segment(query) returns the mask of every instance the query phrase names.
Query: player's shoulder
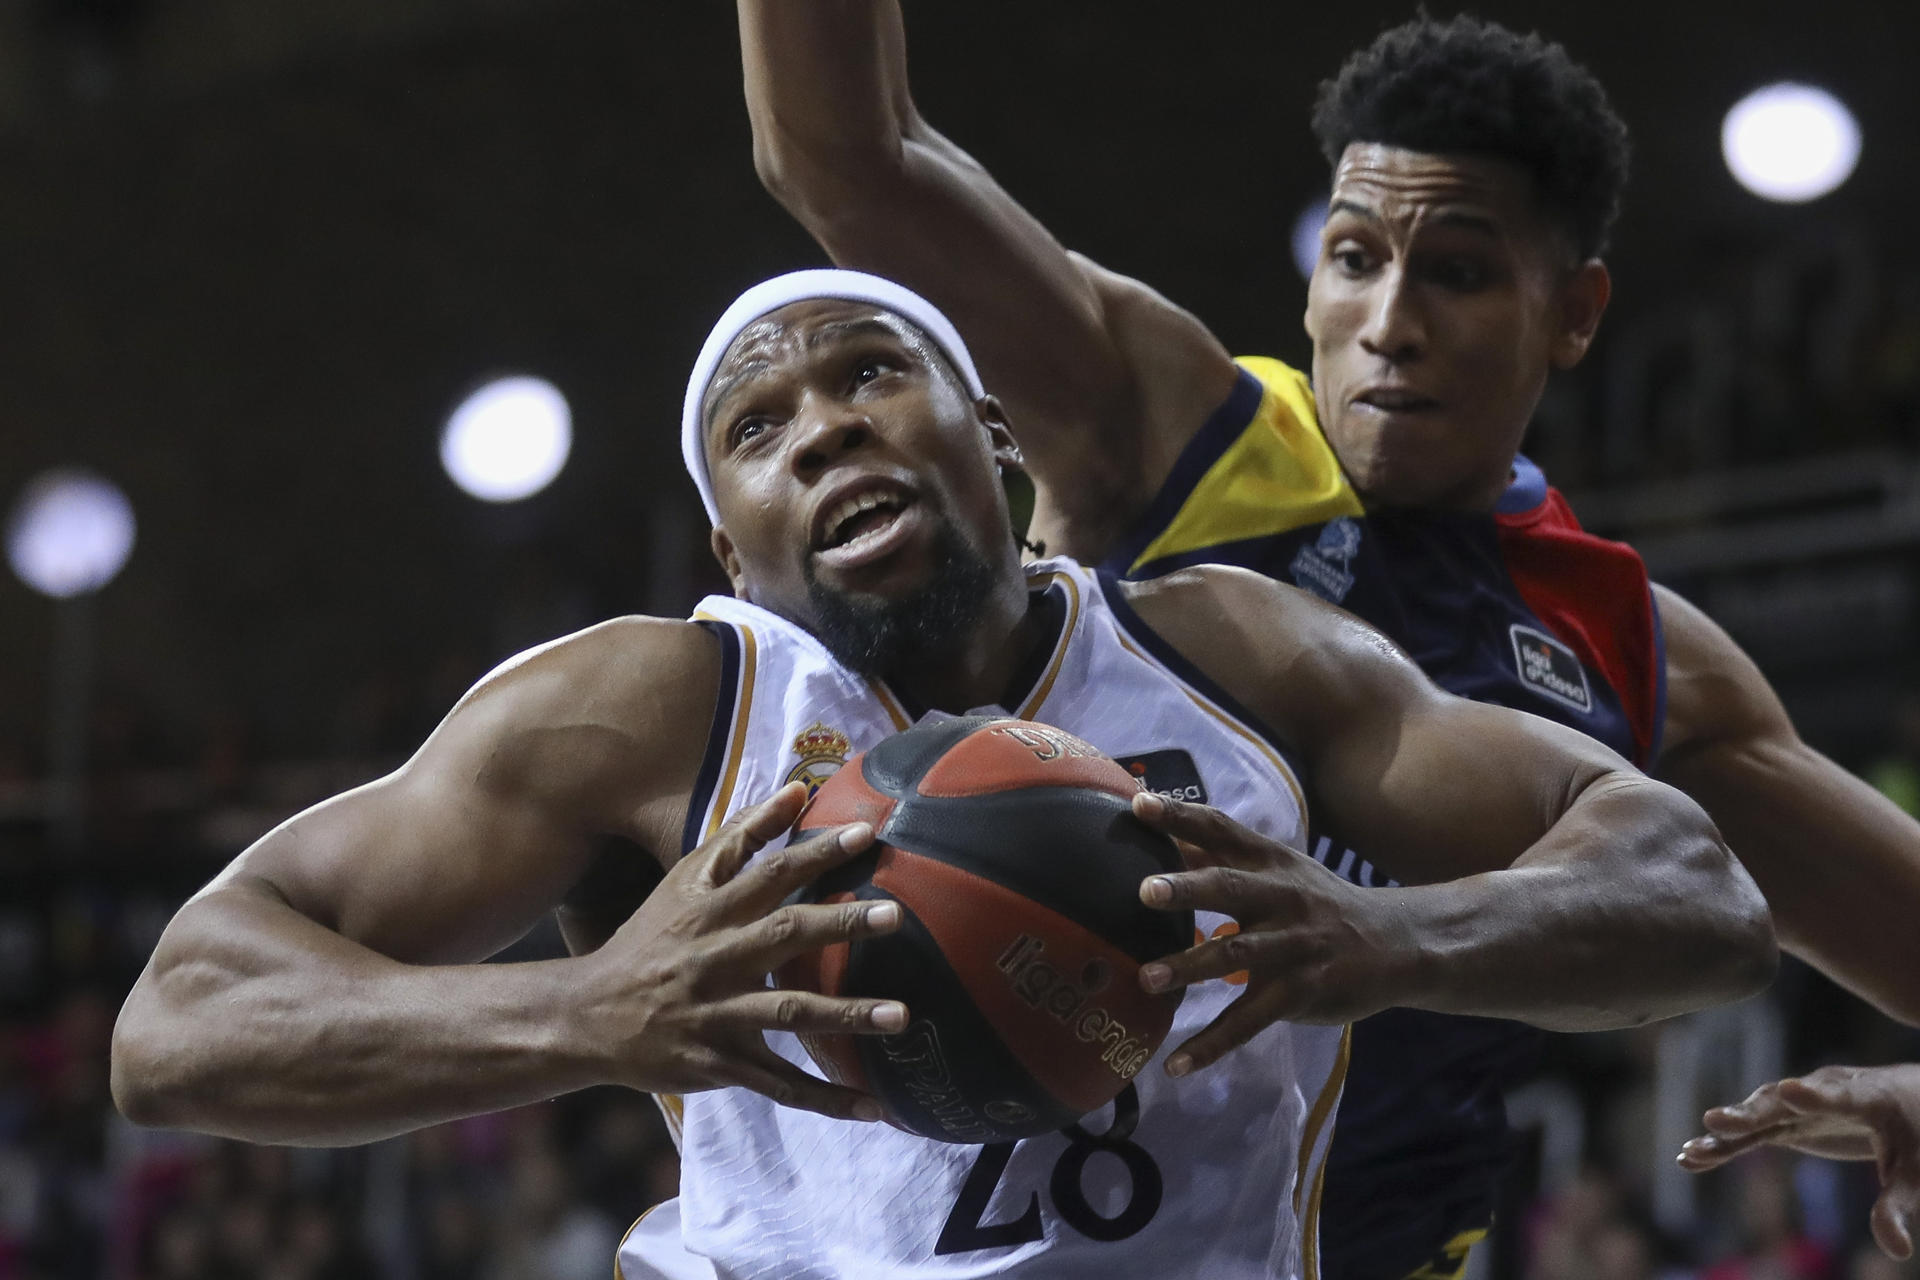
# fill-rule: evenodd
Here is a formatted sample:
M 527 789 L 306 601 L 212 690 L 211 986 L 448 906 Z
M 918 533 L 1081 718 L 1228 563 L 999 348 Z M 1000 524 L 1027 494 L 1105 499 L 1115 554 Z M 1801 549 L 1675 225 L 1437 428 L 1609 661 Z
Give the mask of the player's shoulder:
M 1121 582 L 1121 593 L 1142 617 L 1153 623 L 1163 615 L 1171 622 L 1173 614 L 1184 609 L 1212 609 L 1224 603 L 1266 603 L 1273 607 L 1286 608 L 1292 598 L 1305 594 L 1251 570 L 1228 564 L 1199 564 L 1147 579 L 1126 579 Z
M 1264 661 L 1360 643 L 1371 649 L 1392 644 L 1355 617 L 1305 591 L 1252 570 L 1232 565 L 1202 563 L 1147 580 L 1124 580 L 1121 593 L 1131 608 L 1170 643 L 1193 656 L 1213 655 L 1220 661 Z
M 1298 722 L 1303 714 L 1318 715 L 1316 699 L 1327 693 L 1339 702 L 1409 685 L 1425 686 L 1415 667 L 1393 641 L 1361 619 L 1305 591 L 1241 567 L 1209 564 L 1191 567 L 1148 580 L 1124 583 L 1122 592 L 1130 608 L 1161 637 L 1240 700 L 1265 712 L 1276 727 Z
M 1145 511 L 1109 549 L 1103 562 L 1138 577 L 1155 575 L 1182 564 L 1223 560 L 1246 564 L 1268 559 L 1280 540 L 1297 538 L 1318 525 L 1361 515 L 1364 509 L 1319 426 L 1312 387 L 1303 372 L 1271 356 L 1242 356 L 1230 364 L 1232 381 L 1222 390 L 1209 415 L 1182 440 L 1181 450 Z
M 697 683 L 702 668 L 717 670 L 716 644 L 708 629 L 690 621 L 630 615 L 609 619 L 526 650 L 505 660 L 477 684 L 470 696 L 511 697 L 528 705 L 561 708 L 623 702 L 636 698 L 651 699 L 664 692 Z
M 461 699 L 433 738 L 450 738 L 449 747 L 485 754 L 490 768 L 502 768 L 510 775 L 538 769 L 542 760 L 563 759 L 567 768 L 591 768 L 595 761 L 622 761 L 628 767 L 668 767 L 678 742 L 684 753 L 698 754 L 704 739 L 686 725 L 707 723 L 719 687 L 721 662 L 717 640 L 706 628 L 690 622 L 629 615 L 608 620 L 515 654 L 486 675 Z
M 1151 578 L 1121 580 L 1121 592 L 1130 605 L 1149 623 L 1183 623 L 1197 627 L 1216 625 L 1221 614 L 1250 621 L 1257 617 L 1346 617 L 1343 612 L 1303 590 L 1248 568 L 1230 564 L 1201 563 Z

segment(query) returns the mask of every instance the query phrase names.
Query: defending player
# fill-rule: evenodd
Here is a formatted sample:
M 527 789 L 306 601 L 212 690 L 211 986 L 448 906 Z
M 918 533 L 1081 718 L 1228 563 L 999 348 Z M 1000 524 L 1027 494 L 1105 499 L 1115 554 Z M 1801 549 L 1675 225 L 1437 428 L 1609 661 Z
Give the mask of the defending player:
M 687 450 L 736 599 L 708 599 L 700 622 L 618 619 L 521 656 L 481 682 L 399 772 L 300 814 L 248 850 L 173 920 L 115 1028 L 114 1096 L 133 1118 L 270 1141 L 352 1142 L 605 1081 L 678 1096 L 684 1196 L 641 1223 L 621 1253 L 625 1276 L 782 1275 L 1300 1276 L 1313 1274 L 1315 1172 L 1341 1073 L 1341 1022 L 1389 1003 L 1530 1018 L 1569 1028 L 1635 1022 L 1751 991 L 1771 973 L 1772 943 L 1758 895 L 1695 804 L 1563 727 L 1441 695 L 1378 635 L 1305 595 L 1229 568 L 1125 585 L 1063 560 L 1022 569 L 996 471 L 1020 466 L 1002 413 L 939 313 L 886 281 L 810 273 L 753 290 L 718 325 L 689 385 Z M 767 972 L 800 950 L 898 926 L 897 907 L 779 907 L 788 892 L 871 842 L 864 827 L 773 854 L 805 791 L 780 780 L 825 767 L 809 744 L 839 733 L 847 754 L 872 746 L 923 707 L 957 712 L 991 705 L 1052 721 L 1112 752 L 1185 751 L 1217 810 L 1142 796 L 1135 812 L 1211 852 L 1219 865 L 1146 881 L 1143 898 L 1224 924 L 1223 902 L 1292 958 L 1264 966 L 1241 1003 L 1222 982 L 1190 991 L 1171 1039 L 1106 1122 L 1000 1149 L 951 1146 L 837 1118 L 872 1116 L 871 1101 L 805 1073 L 794 1030 L 900 1031 L 910 1009 L 766 989 Z M 1394 872 L 1420 888 L 1369 896 L 1285 847 L 1304 832 L 1302 793 L 1397 856 Z M 595 855 L 606 835 L 635 843 L 667 869 L 659 888 L 623 923 L 580 889 L 634 850 Z M 516 966 L 472 966 L 563 903 L 576 958 Z M 1149 985 L 1197 982 L 1245 963 L 1225 939 L 1171 957 Z M 1250 1034 L 1256 1043 L 1191 1077 L 1181 1067 Z
M 1626 132 L 1598 84 L 1557 46 L 1468 19 L 1413 22 L 1382 35 L 1322 87 L 1313 127 L 1334 169 L 1331 209 L 1304 319 L 1314 347 L 1312 380 L 1272 359 L 1233 360 L 1202 322 L 1142 284 L 1068 252 L 913 105 L 896 0 L 739 0 L 748 102 L 762 179 L 838 262 L 902 279 L 951 313 L 1014 415 L 1041 498 L 1033 529 L 1046 546 L 1142 578 L 1204 561 L 1237 564 L 1324 596 L 1380 627 L 1444 689 L 1543 715 L 1586 733 L 1692 793 L 1717 820 L 1772 903 L 1784 945 L 1897 1018 L 1920 1022 L 1920 826 L 1801 742 L 1756 666 L 1698 609 L 1655 586 L 1631 549 L 1588 536 L 1518 447 L 1550 373 L 1582 359 L 1610 298 L 1603 251 L 1625 173 Z M 1361 1024 L 1328 1187 L 1327 1273 L 1342 1280 L 1453 1276 L 1486 1226 L 1507 1151 L 1502 1086 L 1533 1059 L 1534 1038 L 1518 1028 L 1398 1012 Z M 1356 833 L 1316 820 L 1314 854 L 1363 885 L 1386 881 Z

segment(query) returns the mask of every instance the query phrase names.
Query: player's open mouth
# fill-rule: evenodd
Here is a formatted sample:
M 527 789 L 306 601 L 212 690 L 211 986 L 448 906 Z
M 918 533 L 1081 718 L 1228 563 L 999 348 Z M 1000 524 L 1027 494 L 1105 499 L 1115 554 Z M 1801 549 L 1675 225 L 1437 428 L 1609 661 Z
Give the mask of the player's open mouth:
M 816 541 L 816 559 L 834 568 L 849 568 L 869 563 L 892 552 L 905 541 L 920 516 L 916 497 L 892 486 L 868 486 L 835 501 L 827 508 L 819 524 L 820 533 Z

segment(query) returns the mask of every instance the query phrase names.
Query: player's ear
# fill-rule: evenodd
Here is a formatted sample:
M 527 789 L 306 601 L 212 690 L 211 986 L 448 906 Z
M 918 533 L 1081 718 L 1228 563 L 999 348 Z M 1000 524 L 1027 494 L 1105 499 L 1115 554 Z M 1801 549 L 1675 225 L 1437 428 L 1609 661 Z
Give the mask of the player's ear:
M 995 397 L 985 396 L 975 402 L 976 417 L 987 434 L 990 452 L 1005 496 L 1010 526 L 1015 542 L 1028 547 L 1027 537 L 1037 502 L 1035 486 L 1025 466 L 1023 455 L 1009 427 L 1003 407 Z M 1035 553 L 1039 554 L 1037 544 L 1032 544 Z
M 995 462 L 1004 472 L 1009 469 L 1025 471 L 1024 458 L 1011 430 L 1002 404 L 991 394 L 975 400 L 974 407 L 976 417 L 987 434 L 991 453 Z
M 723 527 L 715 526 L 710 533 L 710 548 L 728 577 L 736 599 L 749 600 L 749 596 L 742 566 L 734 544 Z
M 1581 264 L 1560 283 L 1556 299 L 1556 326 L 1550 353 L 1551 362 L 1556 369 L 1570 369 L 1579 363 L 1589 349 L 1610 298 L 1611 290 L 1610 274 L 1604 264 L 1597 257 Z

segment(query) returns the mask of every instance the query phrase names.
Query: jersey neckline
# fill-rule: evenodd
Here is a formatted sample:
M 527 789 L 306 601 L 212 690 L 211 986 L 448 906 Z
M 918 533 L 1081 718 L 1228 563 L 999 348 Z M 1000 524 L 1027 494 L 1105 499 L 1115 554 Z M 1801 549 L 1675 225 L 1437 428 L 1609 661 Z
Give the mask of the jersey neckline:
M 1019 716 L 1022 708 L 1036 710 L 1079 617 L 1078 593 L 1067 590 L 1068 575 L 1049 562 L 1041 561 L 1026 566 L 1030 607 L 1045 609 L 1043 640 L 1035 644 L 1016 669 L 998 701 L 967 709 L 965 715 L 987 714 L 997 711 L 1010 716 Z M 916 723 L 934 710 L 911 697 L 894 684 L 875 677 L 870 680 L 896 702 L 912 723 Z

